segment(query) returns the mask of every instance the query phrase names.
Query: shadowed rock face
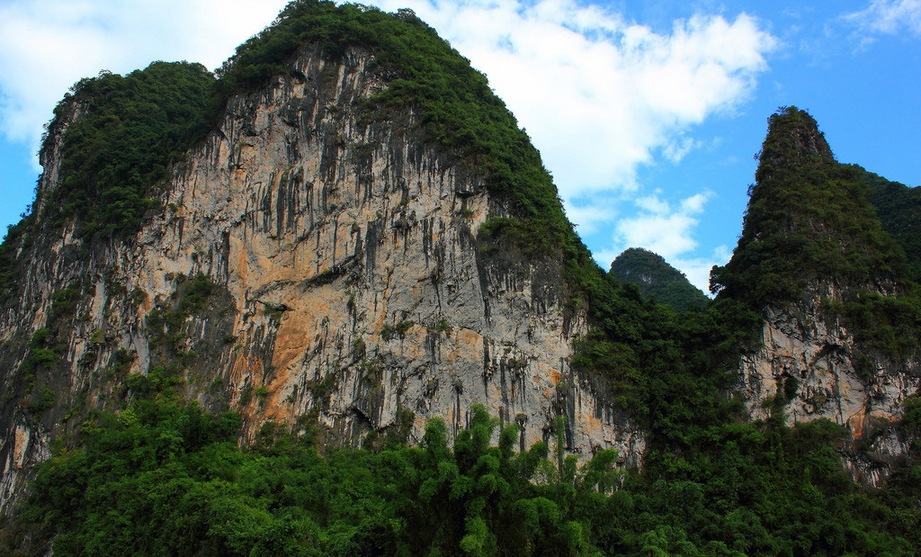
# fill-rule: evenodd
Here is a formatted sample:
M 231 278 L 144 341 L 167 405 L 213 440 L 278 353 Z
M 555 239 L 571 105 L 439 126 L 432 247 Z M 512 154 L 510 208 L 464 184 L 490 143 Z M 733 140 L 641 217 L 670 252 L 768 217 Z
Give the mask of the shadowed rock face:
M 643 434 L 604 399 L 603 390 L 569 368 L 573 340 L 588 329 L 584 314 L 565 308 L 566 293 L 559 259 L 532 260 L 477 239 L 479 226 L 489 217 L 507 216 L 502 204 L 491 198 L 475 171 L 460 168 L 448 154 L 422 142 L 414 114 L 408 109 L 370 118 L 356 102 L 386 88 L 366 51 L 351 50 L 335 63 L 308 47 L 295 59 L 293 77 L 278 78 L 258 93 L 231 98 L 218 129 L 177 168 L 163 193 L 163 212 L 149 220 L 132 242 L 84 245 L 68 231 L 30 247 L 41 256 L 27 273 L 20 302 L 0 315 L 0 339 L 13 356 L 5 356 L 2 379 L 9 392 L 23 391 L 20 376 L 33 332 L 45 327 L 65 349 L 61 363 L 35 373 L 55 386 L 57 403 L 36 413 L 8 401 L 3 405 L 3 504 L 20 494 L 23 468 L 48 456 L 48 440 L 73 428 L 72 416 L 92 407 L 116 407 L 123 398 L 125 377 L 166 368 L 182 370 L 184 394 L 212 408 L 228 407 L 241 411 L 249 438 L 268 420 L 291 424 L 307 414 L 322 424 L 327 444 L 358 445 L 371 430 L 383 431 L 411 418 L 410 441 L 420 439 L 425 420 L 439 416 L 455 429 L 465 425 L 471 404 L 482 403 L 505 423 L 519 423 L 523 448 L 545 438 L 555 415 L 568 416 L 567 442 L 571 451 L 586 454 L 598 447 L 619 449 L 627 461 L 637 463 L 645 444 Z M 78 293 L 68 326 L 50 325 L 56 293 L 72 284 Z M 45 151 L 42 189 L 55 187 L 62 126 Z

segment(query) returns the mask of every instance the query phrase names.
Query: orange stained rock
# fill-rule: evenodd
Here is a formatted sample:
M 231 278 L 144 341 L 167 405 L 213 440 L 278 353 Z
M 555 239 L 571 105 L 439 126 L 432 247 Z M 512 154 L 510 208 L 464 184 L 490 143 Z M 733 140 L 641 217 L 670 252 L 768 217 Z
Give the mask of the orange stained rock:
M 461 360 L 470 359 L 472 354 L 482 355 L 484 339 L 482 335 L 470 329 L 455 329 L 452 335 L 454 338 L 454 349 L 444 357 L 444 362 L 455 362 Z
M 860 408 L 856 413 L 847 419 L 847 424 L 852 433 L 852 438 L 857 439 L 863 435 L 867 419 L 866 408 Z
M 15 430 L 13 467 L 17 469 L 21 469 L 25 462 L 25 457 L 29 442 L 29 431 L 22 426 L 17 426 Z
M 593 414 L 582 414 L 578 416 L 579 426 L 590 436 L 600 438 L 604 435 L 604 429 L 602 421 L 594 416 Z
M 232 384 L 237 385 L 242 384 L 246 377 L 258 374 L 262 372 L 264 368 L 264 364 L 260 357 L 254 356 L 247 357 L 247 356 L 240 354 L 237 357 L 232 368 L 230 380 Z

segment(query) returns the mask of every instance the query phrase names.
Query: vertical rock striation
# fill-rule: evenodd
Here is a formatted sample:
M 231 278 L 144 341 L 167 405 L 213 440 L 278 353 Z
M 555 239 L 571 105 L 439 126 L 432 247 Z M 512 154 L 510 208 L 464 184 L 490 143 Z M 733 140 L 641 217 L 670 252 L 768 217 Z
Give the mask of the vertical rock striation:
M 471 404 L 482 403 L 505 424 L 518 423 L 523 448 L 547 437 L 554 416 L 568 416 L 567 449 L 586 454 L 598 447 L 616 447 L 629 462 L 637 462 L 644 447 L 643 433 L 622 416 L 599 388 L 570 368 L 573 340 L 588 330 L 585 314 L 569 309 L 560 258 L 532 258 L 499 249 L 478 237 L 479 228 L 488 218 L 508 216 L 505 206 L 490 195 L 476 171 L 455 163 L 451 153 L 421 141 L 417 117 L 411 109 L 388 112 L 388 119 L 368 118 L 361 102 L 387 87 L 369 51 L 353 48 L 332 62 L 310 45 L 300 50 L 289 76 L 279 77 L 257 92 L 230 98 L 219 127 L 175 169 L 163 192 L 163 211 L 148 220 L 132 242 L 84 242 L 68 228 L 27 248 L 37 255 L 24 278 L 23 295 L 0 314 L 0 339 L 9 355 L 3 357 L 3 387 L 20 395 L 3 402 L 2 505 L 19 495 L 23 467 L 47 457 L 50 437 L 66 437 L 74 417 L 91 407 L 115 407 L 126 394 L 124 382 L 170 369 L 182 371 L 184 394 L 212 408 L 228 406 L 243 413 L 245 434 L 251 438 L 267 420 L 294 425 L 306 417 L 322 425 L 327 444 L 358 445 L 370 433 L 403 427 L 417 441 L 428 418 L 441 417 L 455 430 L 465 425 Z M 31 367 L 33 384 L 53 385 L 58 403 L 32 412 L 21 403 L 39 396 L 22 378 L 44 329 L 60 349 L 60 361 Z M 56 187 L 64 123 L 52 133 L 43 156 L 42 190 Z M 66 328 L 59 319 L 61 291 L 74 292 Z
M 817 298 L 809 302 L 778 308 L 766 308 L 761 334 L 761 345 L 757 350 L 743 354 L 740 363 L 739 390 L 745 398 L 752 419 L 765 419 L 778 409 L 778 401 L 784 405 L 784 419 L 788 425 L 820 419 L 827 419 L 846 427 L 855 444 L 845 451 L 845 463 L 861 482 L 876 486 L 886 476 L 889 465 L 907 453 L 909 448 L 895 427 L 901 419 L 903 404 L 908 397 L 916 394 L 921 386 L 921 365 L 916 357 L 899 361 L 868 352 L 837 317 L 821 310 L 822 301 Z

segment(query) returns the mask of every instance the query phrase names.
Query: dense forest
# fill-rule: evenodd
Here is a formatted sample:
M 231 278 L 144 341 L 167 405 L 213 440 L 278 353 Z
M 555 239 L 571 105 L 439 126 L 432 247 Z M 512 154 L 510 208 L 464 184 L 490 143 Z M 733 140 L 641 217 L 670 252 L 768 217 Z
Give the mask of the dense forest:
M 769 419 L 750 422 L 732 389 L 739 355 L 757 345 L 763 307 L 800 303 L 831 283 L 845 295 L 824 300 L 826 310 L 850 326 L 868 351 L 899 362 L 915 354 L 921 341 L 921 314 L 918 189 L 895 184 L 857 167 L 838 164 L 809 114 L 788 106 L 771 115 L 741 239 L 730 263 L 714 270 L 711 302 L 653 253 L 632 251 L 632 274 L 656 274 L 663 289 L 647 290 L 618 264 L 608 274 L 595 265 L 570 224 L 536 150 L 481 74 L 409 10 L 391 14 L 367 7 L 301 0 L 290 3 L 272 26 L 240 46 L 215 76 L 195 64 L 159 62 L 126 76 L 106 74 L 79 82 L 58 108 L 50 129 L 63 125 L 75 101 L 85 112 L 64 134 L 63 181 L 49 198 L 35 201 L 41 210 L 10 229 L 0 249 L 0 306 L 12 295 L 23 264 L 14 254 L 36 236 L 73 219 L 89 243 L 129 236 L 157 206 L 158 190 L 189 147 L 202 140 L 231 96 L 256 90 L 274 75 L 291 71 L 286 62 L 303 44 L 319 44 L 331 60 L 353 47 L 373 50 L 391 85 L 360 107 L 372 121 L 408 105 L 420 111 L 423 137 L 485 175 L 490 193 L 512 205 L 514 218 L 489 218 L 479 231 L 481 246 L 563 258 L 571 308 L 587 308 L 592 331 L 578 341 L 572 366 L 605 379 L 618 403 L 650 433 L 642 468 L 626 468 L 615 450 L 600 450 L 583 464 L 565 451 L 565 419 L 558 418 L 546 442 L 521 450 L 515 424 L 504 427 L 482 407 L 473 407 L 468 426 L 451 442 L 444 421 L 431 420 L 419 445 L 409 444 L 405 426 L 367 437 L 362 448 L 332 450 L 321 443 L 315 416 L 305 415 L 294 427 L 266 422 L 253 446 L 238 445 L 242 417 L 232 412 L 210 413 L 180 398 L 176 375 L 129 375 L 115 412 L 91 410 L 37 471 L 27 503 L 0 530 L 0 551 L 14 555 L 43 555 L 52 541 L 54 555 L 656 555 L 916 555 L 921 541 L 921 397 L 908 398 L 897 431 L 912 447 L 879 490 L 856 484 L 842 466 L 842 456 L 857 450 L 844 427 L 825 420 L 786 426 L 785 403 L 797 393 L 794 383 L 772 400 Z M 37 337 L 34 350 L 50 350 Z
M 683 454 L 663 450 L 653 454 L 644 471 L 618 469 L 616 451 L 601 451 L 580 469 L 563 451 L 560 427 L 552 440 L 519 453 L 514 424 L 501 431 L 495 444 L 496 421 L 481 408 L 474 408 L 470 425 L 449 446 L 444 422 L 430 421 L 420 447 L 407 447 L 397 431 L 360 449 L 319 452 L 309 423 L 293 431 L 267 423 L 254 446 L 242 449 L 235 442 L 239 418 L 231 413 L 212 416 L 163 392 L 137 399 L 119 414 L 100 414 L 82 427 L 80 450 L 63 451 L 41 466 L 31 497 L 18 522 L 4 532 L 11 553 L 24 538 L 36 549 L 53 537 L 55 555 L 721 555 L 912 555 L 917 545 L 917 469 L 907 470 L 891 491 L 864 493 L 842 471 L 836 448 L 844 432 L 827 421 L 788 428 L 777 422 L 754 424 L 731 422 L 710 425 Z M 914 405 L 905 419 L 921 429 L 921 405 Z

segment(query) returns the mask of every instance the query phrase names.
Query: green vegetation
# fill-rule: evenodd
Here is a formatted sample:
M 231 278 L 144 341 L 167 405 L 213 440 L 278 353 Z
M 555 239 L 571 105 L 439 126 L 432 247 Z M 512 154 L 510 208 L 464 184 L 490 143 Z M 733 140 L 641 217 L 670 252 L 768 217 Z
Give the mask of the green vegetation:
M 23 405 L 33 414 L 38 414 L 53 407 L 56 401 L 52 385 L 59 383 L 58 373 L 65 364 L 68 351 L 68 342 L 67 329 L 82 296 L 81 286 L 77 284 L 72 284 L 51 294 L 51 305 L 48 314 L 47 325 L 36 330 L 29 341 L 25 357 L 18 369 L 18 383 L 15 388 L 22 397 Z
M 194 361 L 184 328 L 188 317 L 217 311 L 223 291 L 206 277 L 179 278 L 175 294 L 147 314 L 152 363 L 148 374 L 128 375 L 133 354 L 116 352 L 107 372 L 123 379 L 123 399 L 133 401 L 116 413 L 95 412 L 79 427 L 79 441 L 40 466 L 29 502 L 18 521 L 2 533 L 7 549 L 43 554 L 52 538 L 56 555 L 912 555 L 921 544 L 921 466 L 917 447 L 896 470 L 888 492 L 857 489 L 840 467 L 844 429 L 823 421 L 786 428 L 782 411 L 798 385 L 788 381 L 764 422 L 747 423 L 731 390 L 739 351 L 753 346 L 764 306 L 797 302 L 814 283 L 832 284 L 845 295 L 825 303 L 873 351 L 903 360 L 921 345 L 921 307 L 917 292 L 916 212 L 901 209 L 916 194 L 895 187 L 895 202 L 862 170 L 837 164 L 811 116 L 791 106 L 772 116 L 739 246 L 731 262 L 713 273 L 716 300 L 710 304 L 653 254 L 634 252 L 632 264 L 604 273 L 572 230 L 536 150 L 481 74 L 407 9 L 391 15 L 369 7 L 303 0 L 290 3 L 273 26 L 242 45 L 214 79 L 198 65 L 157 63 L 124 77 L 107 74 L 78 83 L 51 125 L 52 134 L 78 105 L 82 115 L 65 132 L 61 183 L 43 202 L 48 227 L 75 217 L 83 237 L 94 240 L 137 230 L 172 165 L 208 130 L 221 104 L 232 94 L 255 90 L 274 75 L 290 73 L 290 57 L 308 44 L 335 61 L 351 47 L 371 50 L 390 87 L 355 106 L 326 107 L 332 115 L 356 111 L 366 124 L 408 125 L 410 109 L 421 121 L 413 139 L 437 146 L 450 163 L 483 179 L 494 199 L 509 209 L 509 216 L 488 218 L 476 238 L 484 264 L 513 267 L 522 261 L 561 262 L 568 312 L 585 307 L 593 328 L 577 344 L 571 365 L 610 389 L 599 393 L 644 427 L 650 439 L 642 471 L 622 468 L 612 451 L 599 451 L 580 469 L 565 451 L 565 419 L 557 416 L 545 442 L 520 453 L 515 425 L 497 432 L 497 421 L 482 408 L 472 407 L 469 427 L 452 439 L 444 422 L 431 420 L 420 447 L 405 446 L 414 416 L 402 406 L 392 429 L 367 436 L 364 449 L 318 452 L 316 417 L 306 416 L 292 429 L 267 422 L 253 447 L 238 448 L 239 415 L 209 413 L 178 401 L 173 391 Z M 53 389 L 34 380 L 61 361 L 64 351 L 55 328 L 75 312 L 82 294 L 78 284 L 55 293 L 48 328 L 35 332 L 24 365 L 27 411 L 38 414 L 53 406 Z M 0 299 L 15 289 L 18 247 L 29 242 L 35 216 L 10 229 L 0 249 Z M 353 346 L 369 393 L 378 393 L 382 362 L 358 338 Z M 920 446 L 921 402 L 908 399 L 900 432 L 914 447 Z M 327 406 L 338 379 L 333 373 L 306 384 L 318 408 Z M 270 391 L 249 385 L 240 394 L 239 404 L 265 403 Z M 383 326 L 382 338 L 403 337 L 416 324 L 406 319 Z M 629 276 L 653 273 L 667 289 L 650 292 Z M 212 324 L 215 353 L 235 341 L 230 333 Z M 287 306 L 264 303 L 266 316 L 280 321 Z M 430 331 L 450 333 L 451 324 L 441 320 Z M 129 297 L 137 305 L 147 298 L 137 289 Z
M 328 58 L 335 59 L 351 47 L 368 49 L 374 53 L 377 70 L 388 77 L 389 86 L 357 109 L 364 110 L 366 122 L 386 121 L 398 114 L 403 118 L 408 107 L 421 116 L 422 140 L 442 147 L 458 166 L 483 177 L 491 193 L 498 198 L 509 200 L 515 219 L 502 219 L 502 226 L 487 231 L 486 237 L 500 230 L 514 239 L 516 249 L 540 253 L 584 253 L 583 260 L 568 263 L 568 279 L 587 289 L 584 264 L 592 261 L 565 216 L 550 175 L 543 167 L 539 154 L 502 101 L 492 93 L 485 76 L 473 69 L 463 57 L 408 9 L 389 14 L 371 7 L 310 0 L 289 3 L 274 24 L 239 47 L 236 53 L 220 70 L 221 86 L 226 95 L 262 86 L 270 76 L 288 73 L 287 60 L 304 44 L 317 44 Z
M 825 308 L 831 312 L 840 316 L 846 325 L 854 331 L 856 337 L 868 348 L 895 361 L 900 362 L 918 353 L 921 342 L 921 296 L 916 286 L 912 291 L 904 294 L 885 296 L 873 291 L 859 291 L 841 302 L 837 302 L 826 300 Z
M 148 313 L 146 317 L 146 325 L 151 347 L 154 351 L 152 362 L 163 367 L 165 373 L 174 374 L 182 370 L 195 355 L 184 346 L 187 334 L 183 326 L 190 315 L 200 315 L 219 293 L 217 287 L 207 276 L 199 275 L 190 279 L 180 275 L 177 279 L 177 287 L 170 299 Z M 224 334 L 219 339 L 219 344 L 224 344 L 226 339 Z
M 825 284 L 837 291 L 836 298 L 825 300 L 825 309 L 840 318 L 860 342 L 875 354 L 899 362 L 917 353 L 921 342 L 921 292 L 915 279 L 921 260 L 921 246 L 915 233 L 921 230 L 917 190 L 890 183 L 857 167 L 837 164 L 815 121 L 806 112 L 787 106 L 771 117 L 741 238 L 729 264 L 713 269 L 710 286 L 720 299 L 738 299 L 757 311 L 768 305 L 796 302 L 815 284 Z
M 215 80 L 203 66 L 196 64 L 155 62 L 143 70 L 138 70 L 125 76 L 103 73 L 98 77 L 79 81 L 55 110 L 55 119 L 49 127 L 53 130 L 72 116 L 68 113 L 78 106 L 79 116 L 64 131 L 62 140 L 61 181 L 42 203 L 45 213 L 41 216 L 54 226 L 76 217 L 80 232 L 88 237 L 122 234 L 130 235 L 139 227 L 146 211 L 156 206 L 157 185 L 166 180 L 168 168 L 183 158 L 187 149 L 202 138 L 212 125 L 218 100 L 214 92 Z
M 786 107 L 770 117 L 768 134 L 764 142 L 741 237 L 732 259 L 725 267 L 717 267 L 712 271 L 711 288 L 714 293 L 746 301 L 754 308 L 797 301 L 811 283 L 818 281 L 835 284 L 840 288 L 868 288 L 875 285 L 891 290 L 904 283 L 909 276 L 904 254 L 884 230 L 868 197 L 868 188 L 855 168 L 836 163 L 815 121 L 805 112 L 793 107 Z
M 635 285 L 643 296 L 654 298 L 658 302 L 666 304 L 679 311 L 705 307 L 709 301 L 707 297 L 690 283 L 685 275 L 667 263 L 661 256 L 641 248 L 630 248 L 621 253 L 612 263 L 610 271 L 617 279 Z
M 2 532 L 6 550 L 40 553 L 53 538 L 54 555 L 485 555 L 726 555 L 913 555 L 918 542 L 919 511 L 891 493 L 879 495 L 858 492 L 842 471 L 835 448 L 845 431 L 827 421 L 786 428 L 778 423 L 726 424 L 709 432 L 684 456 L 653 453 L 650 468 L 641 474 L 618 467 L 615 451 L 599 451 L 580 470 L 562 448 L 564 419 L 556 419 L 550 445 L 539 443 L 526 452 L 516 452 L 517 425 L 504 428 L 493 445 L 497 422 L 481 407 L 473 407 L 469 427 L 458 434 L 451 448 L 445 423 L 431 420 L 419 448 L 386 441 L 375 448 L 318 452 L 308 423 L 296 427 L 300 434 L 267 422 L 254 446 L 240 450 L 235 442 L 241 419 L 233 413 L 209 415 L 196 405 L 179 404 L 167 390 L 136 393 L 135 402 L 117 414 L 100 413 L 81 426 L 81 449 L 61 450 L 40 467 L 31 496 L 19 519 Z
M 409 329 L 414 325 L 414 322 L 410 320 L 404 320 L 394 325 L 386 324 L 382 327 L 380 334 L 384 340 L 390 340 L 397 335 L 400 339 L 404 338 Z
M 18 285 L 19 269 L 20 264 L 15 256 L 18 250 L 28 246 L 30 239 L 28 233 L 31 229 L 34 218 L 29 212 L 22 214 L 22 219 L 16 224 L 9 226 L 0 247 L 0 307 L 11 297 Z
M 876 209 L 884 230 L 889 233 L 906 253 L 915 282 L 921 282 L 921 188 L 915 187 L 911 188 L 897 182 L 891 182 L 858 166 L 853 166 L 855 170 L 869 189 L 869 199 Z
M 153 345 L 164 345 L 175 351 L 179 351 L 179 344 L 185 337 L 182 327 L 186 319 L 191 313 L 191 309 L 182 294 L 181 287 L 187 283 L 181 279 L 170 305 L 153 309 L 146 317 L 146 327 Z M 210 290 L 214 286 L 208 278 L 203 276 L 194 279 L 193 286 L 192 307 L 198 306 L 198 296 L 193 293 L 202 289 L 193 287 L 199 281 L 206 285 L 206 289 Z

